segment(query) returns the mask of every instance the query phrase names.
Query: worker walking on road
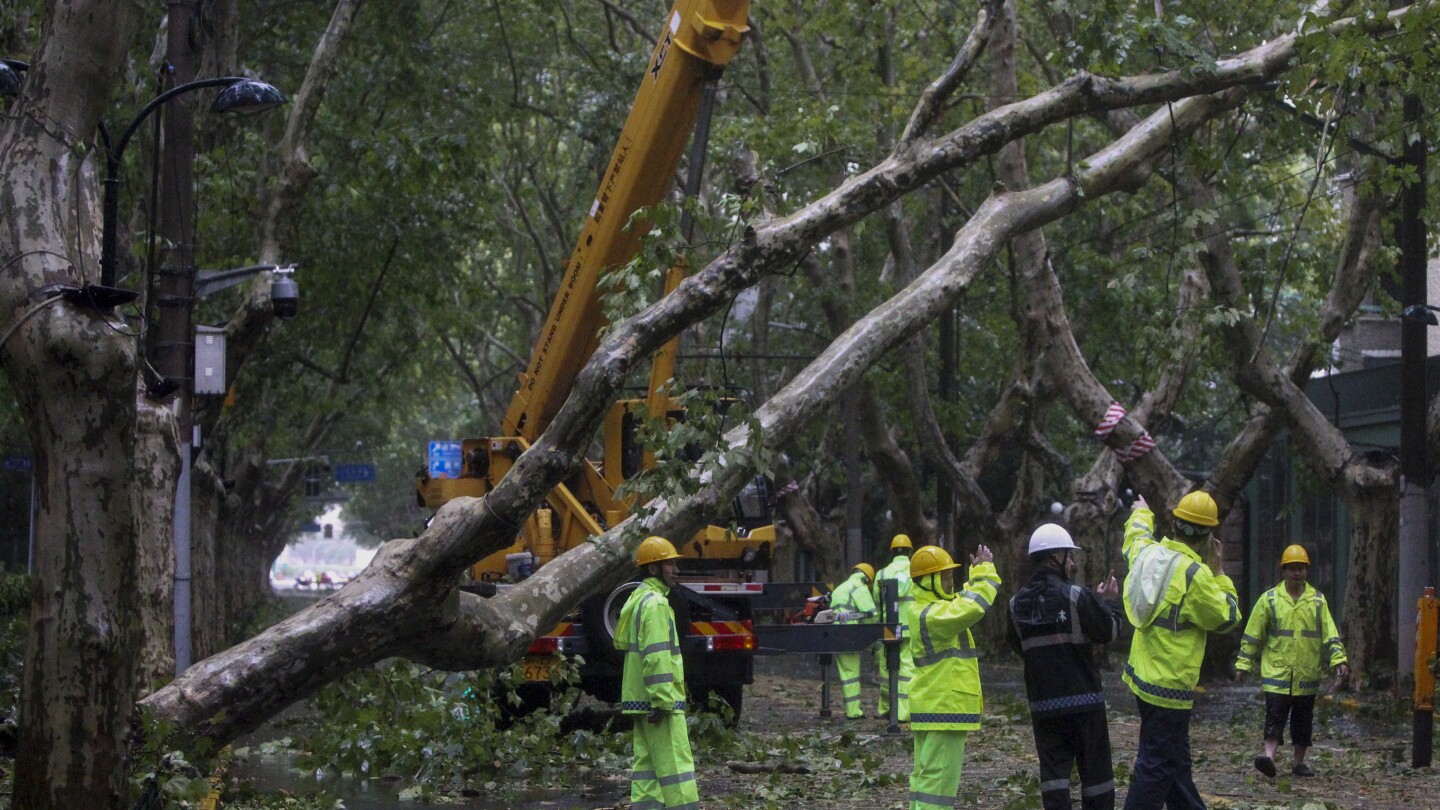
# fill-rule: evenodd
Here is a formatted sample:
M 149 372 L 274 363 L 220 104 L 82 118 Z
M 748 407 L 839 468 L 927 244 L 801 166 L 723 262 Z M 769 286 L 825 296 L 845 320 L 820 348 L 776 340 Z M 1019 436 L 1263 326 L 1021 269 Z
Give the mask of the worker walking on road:
M 982 618 L 993 602 L 1001 580 L 995 568 L 991 551 L 982 544 L 970 558 L 970 578 L 962 592 L 954 593 L 954 570 L 960 566 L 939 546 L 925 546 L 915 552 L 912 568 L 915 600 L 909 615 L 909 642 L 916 673 L 911 685 L 911 726 L 914 736 L 914 761 L 910 784 L 910 810 L 953 809 L 962 773 L 968 732 L 979 728 L 983 706 L 977 654 L 970 628 Z
M 1283 730 L 1288 718 L 1294 754 L 1291 772 L 1297 776 L 1310 777 L 1316 774 L 1304 761 L 1312 739 L 1314 705 L 1326 664 L 1336 671 L 1336 687 L 1349 676 L 1346 653 L 1324 595 L 1307 583 L 1309 556 L 1301 545 L 1289 545 L 1281 556 L 1282 583 L 1260 595 L 1246 625 L 1235 665 L 1235 680 L 1242 683 L 1259 661 L 1262 691 L 1265 698 L 1264 753 L 1254 759 L 1255 768 L 1268 777 L 1276 776 L 1275 756 L 1283 740 Z
M 915 670 L 909 645 L 904 643 L 909 611 L 913 603 L 910 556 L 913 548 L 910 538 L 904 533 L 893 536 L 890 548 L 894 556 L 891 562 L 876 574 L 872 592 L 874 604 L 883 606 L 881 582 L 891 579 L 897 583 L 898 601 L 898 617 L 881 617 L 886 623 L 897 622 L 899 627 L 900 666 L 897 679 L 897 722 L 910 721 L 909 689 Z M 879 715 L 885 718 L 890 712 L 889 668 L 886 655 L 886 643 L 876 645 L 876 658 L 880 681 Z
M 875 570 L 870 564 L 862 562 L 855 565 L 849 578 L 834 589 L 831 595 L 830 608 L 835 614 L 837 624 L 859 624 L 874 622 L 876 615 L 876 607 L 869 589 L 875 577 Z M 857 653 L 838 653 L 834 656 L 844 699 L 846 718 L 862 718 L 864 714 L 861 698 L 861 654 Z
M 1221 571 L 1220 544 L 1210 533 L 1218 523 L 1218 508 L 1210 494 L 1198 490 L 1185 495 L 1171 512 L 1178 539 L 1155 540 L 1154 515 L 1143 497 L 1136 499 L 1124 533 L 1123 552 L 1130 569 L 1124 585 L 1124 608 L 1136 631 L 1122 679 L 1136 696 L 1141 723 L 1138 747 L 1125 810 L 1202 810 L 1205 806 L 1193 781 L 1189 729 L 1192 709 L 1208 632 L 1226 632 L 1240 625 L 1241 616 L 1233 583 Z M 1208 548 L 1208 565 L 1200 555 Z
M 675 809 L 698 810 L 698 791 L 685 717 L 686 693 L 679 637 L 668 595 L 677 584 L 677 551 L 667 539 L 653 535 L 640 543 L 635 562 L 647 576 L 623 606 L 615 633 L 615 647 L 625 652 L 621 696 L 622 713 L 635 716 L 632 737 L 634 760 L 631 776 L 631 807 L 635 810 Z
M 1069 810 L 1072 767 L 1078 766 L 1083 810 L 1111 810 L 1114 806 L 1114 781 L 1104 693 L 1094 651 L 1095 644 L 1108 644 L 1118 639 L 1123 613 L 1118 600 L 1119 587 L 1113 572 L 1093 592 L 1071 582 L 1076 565 L 1074 554 L 1078 549 L 1069 532 L 1057 524 L 1044 523 L 1031 534 L 1028 550 L 1033 572 L 1029 581 L 1010 599 L 1007 640 L 1024 662 L 1025 681 L 1040 768 L 1040 791 L 1045 810 Z

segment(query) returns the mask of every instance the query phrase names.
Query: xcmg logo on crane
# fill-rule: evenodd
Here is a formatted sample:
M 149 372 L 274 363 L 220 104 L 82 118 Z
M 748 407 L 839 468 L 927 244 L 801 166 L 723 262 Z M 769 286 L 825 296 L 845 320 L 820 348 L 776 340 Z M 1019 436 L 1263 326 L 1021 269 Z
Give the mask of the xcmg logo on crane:
M 650 71 L 651 75 L 657 78 L 662 68 L 673 40 L 673 36 L 678 30 L 680 22 L 680 16 L 677 11 L 672 16 L 664 37 L 657 49 L 655 62 Z

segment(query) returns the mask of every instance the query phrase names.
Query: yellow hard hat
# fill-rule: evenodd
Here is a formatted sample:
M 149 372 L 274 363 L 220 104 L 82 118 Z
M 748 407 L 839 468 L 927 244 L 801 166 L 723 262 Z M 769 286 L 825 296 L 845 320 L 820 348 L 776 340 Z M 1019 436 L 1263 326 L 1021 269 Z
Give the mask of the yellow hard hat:
M 643 541 L 637 549 L 636 560 L 636 566 L 641 567 L 671 559 L 677 559 L 681 556 L 670 541 L 662 537 L 652 536 Z
M 890 550 L 895 550 L 900 548 L 911 549 L 913 548 L 911 540 L 906 534 L 901 533 L 894 536 L 890 545 Z
M 1210 494 L 1199 489 L 1184 496 L 1171 513 L 1180 519 L 1193 524 L 1212 527 L 1218 525 L 1218 508 Z
M 1294 563 L 1300 563 L 1308 566 L 1310 562 L 1307 552 L 1301 545 L 1293 544 L 1285 548 L 1282 554 L 1280 566 L 1283 566 Z
M 911 562 L 911 577 L 916 580 L 930 574 L 952 569 L 959 568 L 959 564 L 954 562 L 950 554 L 941 547 L 930 545 L 921 548 L 914 553 Z
M 873 581 L 875 577 L 875 569 L 868 563 L 862 562 L 853 566 L 852 570 L 860 571 L 871 581 Z

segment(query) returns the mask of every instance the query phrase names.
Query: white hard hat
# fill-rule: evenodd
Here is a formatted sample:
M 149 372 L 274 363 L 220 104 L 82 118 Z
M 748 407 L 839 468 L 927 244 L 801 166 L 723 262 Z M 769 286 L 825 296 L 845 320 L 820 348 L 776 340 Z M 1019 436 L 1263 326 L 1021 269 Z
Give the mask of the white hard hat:
M 1035 529 L 1030 538 L 1028 552 L 1032 554 L 1055 550 L 1078 549 L 1071 536 L 1063 527 L 1053 523 L 1045 523 Z

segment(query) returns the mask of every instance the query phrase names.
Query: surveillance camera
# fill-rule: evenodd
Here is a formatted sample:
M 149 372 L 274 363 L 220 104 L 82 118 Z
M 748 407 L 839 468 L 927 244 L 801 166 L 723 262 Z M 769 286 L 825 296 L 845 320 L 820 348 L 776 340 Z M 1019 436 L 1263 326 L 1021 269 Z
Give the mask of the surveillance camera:
M 298 285 L 291 276 L 294 268 L 293 266 L 286 268 L 276 268 L 271 285 L 271 300 L 273 312 L 276 317 L 283 320 L 293 319 L 298 313 L 299 303 L 299 294 Z

